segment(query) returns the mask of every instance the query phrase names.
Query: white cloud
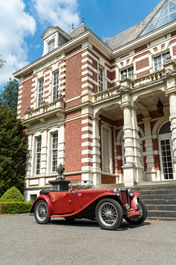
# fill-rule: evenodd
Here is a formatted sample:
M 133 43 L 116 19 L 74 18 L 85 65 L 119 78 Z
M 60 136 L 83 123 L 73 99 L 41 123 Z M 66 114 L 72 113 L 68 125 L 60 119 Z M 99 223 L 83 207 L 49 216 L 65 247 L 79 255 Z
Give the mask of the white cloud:
M 34 18 L 28 14 L 25 10 L 25 5 L 23 0 L 7 0 L 3 1 L 0 1 L 0 8 L 1 12 L 0 19 L 0 53 L 3 59 L 5 59 L 7 63 L 5 65 L 0 71 L 0 84 L 4 83 L 8 81 L 9 77 L 12 77 L 13 72 L 27 64 L 27 45 L 24 41 L 24 38 L 29 35 L 35 33 L 36 29 L 36 22 Z
M 42 22 L 46 22 L 50 24 L 50 26 L 58 26 L 67 32 L 70 32 L 72 23 L 76 26 L 80 23 L 80 20 L 78 11 L 78 5 L 77 0 L 32 0 L 34 6 L 37 12 L 40 21 Z
M 13 73 L 24 66 L 28 64 L 28 55 L 30 56 L 29 52 L 32 52 L 32 47 L 36 49 L 40 45 L 37 43 L 26 43 L 25 38 L 33 35 L 36 33 L 36 41 L 40 36 L 39 32 L 43 33 L 46 30 L 47 26 L 58 26 L 67 32 L 70 32 L 72 23 L 74 23 L 75 27 L 80 23 L 77 0 L 0 0 L 0 55 L 2 55 L 2 59 L 6 60 L 6 63 L 2 70 L 0 68 L 0 90 L 1 86 L 8 82 L 9 77 L 13 77 Z M 43 25 L 43 29 L 39 28 L 36 32 L 36 26 L 39 21 L 39 26 Z

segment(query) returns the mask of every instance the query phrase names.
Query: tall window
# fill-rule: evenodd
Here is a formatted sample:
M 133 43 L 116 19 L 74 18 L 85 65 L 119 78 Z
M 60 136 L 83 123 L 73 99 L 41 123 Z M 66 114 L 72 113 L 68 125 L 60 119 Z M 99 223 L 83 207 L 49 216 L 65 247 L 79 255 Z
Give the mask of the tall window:
M 101 142 L 102 150 L 102 170 L 107 173 L 112 173 L 112 143 L 111 132 L 110 128 L 106 127 L 102 127 L 102 144 Z
M 166 60 L 167 55 L 170 55 L 170 52 L 166 52 L 168 53 L 165 53 L 154 58 L 154 70 L 157 71 L 162 69 L 163 68 L 163 64 L 167 61 Z
M 50 51 L 54 50 L 55 46 L 55 41 L 53 40 L 49 42 L 48 45 L 48 52 L 52 52 Z
M 104 84 L 104 68 L 100 67 L 99 68 L 99 84 L 98 88 L 99 92 L 103 91 L 105 89 Z
M 161 167 L 162 173 L 161 171 L 164 180 L 168 180 L 176 178 L 175 177 L 173 163 L 173 157 L 174 159 L 173 150 L 173 146 L 171 138 L 170 122 L 166 122 L 161 128 L 159 132 L 160 156 Z
M 127 78 L 132 79 L 133 79 L 134 74 L 134 70 L 133 67 L 128 67 L 130 68 L 125 69 L 120 72 L 120 79 L 123 80 L 123 74 L 126 74 Z
M 36 138 L 36 156 L 35 163 L 36 161 L 36 165 L 35 169 L 36 167 L 35 173 L 36 171 L 36 175 L 40 174 L 41 164 L 41 136 L 40 136 Z
M 52 133 L 52 141 L 51 152 L 52 156 L 51 157 L 52 161 L 51 165 L 52 163 L 52 172 L 55 172 L 57 168 L 58 152 L 58 133 L 54 133 L 53 135 Z
M 53 84 L 53 101 L 57 100 L 58 99 L 58 95 L 59 83 L 59 71 L 57 72 L 55 72 L 53 78 L 54 79 Z
M 43 90 L 44 82 L 43 78 L 39 80 L 38 83 L 38 107 L 40 107 L 43 103 Z

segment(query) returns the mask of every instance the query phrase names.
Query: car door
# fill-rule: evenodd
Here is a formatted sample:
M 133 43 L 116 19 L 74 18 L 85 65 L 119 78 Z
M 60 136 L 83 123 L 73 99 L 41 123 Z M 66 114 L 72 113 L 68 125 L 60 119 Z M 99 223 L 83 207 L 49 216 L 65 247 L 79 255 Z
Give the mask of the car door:
M 53 192 L 52 194 L 54 206 L 53 209 L 54 207 L 54 213 L 52 214 L 65 214 L 73 212 L 74 208 L 73 206 L 73 202 L 69 193 L 67 192 Z

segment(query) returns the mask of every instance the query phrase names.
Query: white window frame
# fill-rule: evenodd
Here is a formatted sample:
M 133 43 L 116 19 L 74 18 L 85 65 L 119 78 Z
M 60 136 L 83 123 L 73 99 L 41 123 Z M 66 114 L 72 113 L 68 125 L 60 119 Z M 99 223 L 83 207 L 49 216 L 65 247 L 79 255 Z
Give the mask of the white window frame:
M 51 135 L 51 164 L 50 162 L 51 166 L 50 171 L 52 173 L 56 173 L 56 170 L 58 165 L 58 161 L 59 149 L 58 150 L 59 142 L 59 135 L 58 131 L 54 131 L 56 132 L 52 132 Z M 54 140 L 53 136 L 56 135 L 57 133 L 57 145 L 55 148 L 53 145 L 53 140 Z M 57 154 L 56 155 L 56 159 L 57 163 L 56 161 L 56 166 L 55 171 L 53 167 L 54 165 L 53 166 L 54 158 L 54 154 L 55 150 Z
M 38 135 L 40 136 L 36 136 L 35 139 L 35 170 L 34 168 L 35 172 L 35 175 L 40 175 L 41 171 L 41 163 L 42 147 L 42 135 Z M 40 149 L 38 149 L 38 142 L 40 138 Z
M 120 70 L 120 80 L 123 80 L 122 76 L 124 72 L 125 73 L 127 74 L 127 78 L 133 80 L 134 78 L 134 69 L 133 65 L 127 68 L 123 68 L 125 69 Z M 132 70 L 131 72 L 130 70 L 131 68 Z M 130 73 L 132 72 L 132 76 Z
M 43 102 L 44 87 L 44 79 L 42 76 L 42 78 L 38 80 L 38 84 L 37 95 L 37 107 L 38 107 L 42 106 Z
M 102 165 L 102 170 L 103 172 L 109 174 L 107 173 L 112 174 L 113 172 L 113 166 L 112 149 L 112 132 L 111 128 L 108 124 L 104 123 L 103 125 L 102 123 L 101 130 L 101 149 Z M 108 131 L 108 144 L 109 142 L 108 146 L 109 162 L 109 172 L 106 172 L 104 168 L 104 158 L 103 153 L 104 155 L 103 144 L 103 134 L 104 129 Z
M 101 92 L 105 90 L 105 71 L 104 67 L 103 67 L 99 65 L 98 72 L 98 92 Z
M 56 101 L 58 99 L 59 91 L 59 84 L 60 86 L 59 82 L 60 84 L 59 80 L 59 76 L 60 72 L 59 74 L 59 68 L 57 71 L 53 72 L 53 79 L 52 94 L 52 101 Z M 58 74 L 58 78 L 55 78 L 55 75 Z
M 48 53 L 54 50 L 55 48 L 55 39 L 50 40 L 47 44 L 48 52 Z
M 159 71 L 163 69 L 163 66 L 166 61 L 167 54 L 168 55 L 170 55 L 170 51 L 168 51 L 164 53 L 157 56 L 153 57 L 153 66 L 154 72 Z M 158 66 L 156 67 L 155 61 L 156 59 L 160 59 L 161 66 L 160 67 Z
M 173 178 L 174 179 L 166 179 L 164 178 L 163 165 L 162 156 L 161 145 L 161 141 L 164 140 L 169 140 L 170 142 L 170 148 L 172 161 L 173 161 L 174 155 L 172 147 L 173 146 L 171 138 L 171 133 L 167 133 L 163 134 L 159 134 L 159 139 L 158 137 L 159 145 L 159 150 L 160 160 L 161 172 L 161 176 L 163 181 L 171 181 L 176 179 L 174 168 L 173 162 L 172 162 Z

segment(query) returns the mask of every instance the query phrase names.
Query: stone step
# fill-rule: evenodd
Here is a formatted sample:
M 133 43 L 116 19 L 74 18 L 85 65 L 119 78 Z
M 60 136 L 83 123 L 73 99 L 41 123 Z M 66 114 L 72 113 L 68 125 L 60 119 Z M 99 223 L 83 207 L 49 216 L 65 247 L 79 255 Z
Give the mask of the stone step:
M 144 200 L 146 199 L 150 199 L 154 200 L 156 199 L 167 200 L 175 200 L 176 202 L 176 194 L 145 194 L 147 195 L 143 195 L 140 197 Z
M 147 217 L 148 220 L 152 220 L 165 221 L 175 221 L 176 223 L 176 218 L 174 217 L 157 217 L 153 216 L 151 217 Z
M 167 183 L 163 184 L 159 184 L 161 183 L 154 185 L 146 185 L 148 184 L 144 185 L 139 185 L 139 184 L 133 187 L 134 190 L 137 191 L 153 190 L 163 189 L 165 190 L 170 189 L 168 190 L 172 189 L 176 189 L 176 182 L 172 183 L 174 184 L 165 184 Z
M 176 194 L 176 189 L 171 189 L 167 188 L 169 189 L 159 189 L 147 190 L 143 190 L 141 191 L 142 195 L 147 195 L 152 194 L 150 195 L 155 194 L 164 194 L 162 195 L 167 194 Z
M 154 217 L 160 218 L 161 217 L 165 217 L 174 218 L 172 217 L 176 218 L 176 211 L 168 211 L 164 210 L 160 211 L 154 210 L 148 210 L 147 218 Z
M 143 201 L 145 205 L 151 204 L 149 205 L 169 205 L 167 204 L 171 205 L 174 204 L 172 205 L 176 204 L 176 199 L 145 199 L 145 201 L 142 197 L 142 201 Z
M 151 204 L 153 205 L 146 205 L 148 212 L 149 210 L 153 210 L 164 211 L 162 210 L 171 211 L 176 211 L 176 205 L 155 205 Z
M 148 211 L 148 213 L 147 218 L 153 220 L 159 220 L 176 221 L 176 182 L 173 182 L 169 184 L 169 185 L 165 183 L 153 185 L 139 185 L 135 187 L 134 188 L 135 191 L 138 191 L 142 193 L 142 195 L 140 195 L 140 197 L 146 206 Z

